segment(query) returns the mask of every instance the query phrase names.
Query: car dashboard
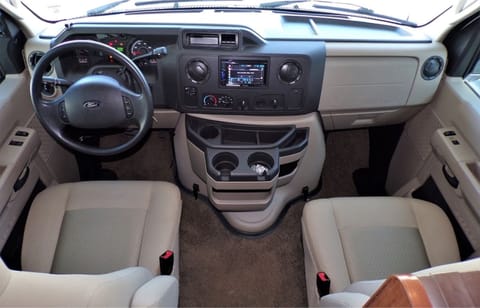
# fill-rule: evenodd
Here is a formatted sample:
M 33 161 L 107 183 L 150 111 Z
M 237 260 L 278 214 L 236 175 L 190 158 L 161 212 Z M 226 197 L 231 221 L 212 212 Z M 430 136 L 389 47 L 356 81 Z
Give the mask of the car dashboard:
M 402 123 L 418 112 L 421 107 L 429 102 L 438 87 L 446 63 L 446 48 L 414 28 L 356 17 L 329 15 L 297 14 L 272 10 L 225 10 L 203 9 L 194 11 L 174 11 L 115 14 L 77 19 L 68 24 L 56 23 L 38 36 L 27 41 L 25 55 L 32 71 L 37 58 L 54 46 L 70 40 L 93 40 L 110 46 L 133 60 L 146 78 L 152 93 L 155 119 L 154 128 L 174 129 L 174 147 L 180 184 L 195 194 L 205 196 L 236 230 L 248 234 L 263 232 L 272 226 L 290 201 L 299 197 L 306 197 L 318 188 L 325 157 L 324 131 L 386 125 Z M 136 87 L 129 74 L 107 54 L 83 49 L 61 57 L 47 74 L 74 82 L 84 76 L 93 74 L 108 75 L 129 87 Z M 47 87 L 42 95 L 56 97 L 56 89 Z M 159 48 L 163 51 L 161 55 L 154 55 Z

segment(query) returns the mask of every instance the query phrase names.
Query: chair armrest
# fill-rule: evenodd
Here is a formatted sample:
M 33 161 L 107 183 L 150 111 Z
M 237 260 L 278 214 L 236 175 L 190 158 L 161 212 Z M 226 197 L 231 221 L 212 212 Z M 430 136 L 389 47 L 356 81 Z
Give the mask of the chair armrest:
M 178 307 L 179 290 L 179 286 L 178 282 L 176 278 L 172 276 L 157 276 L 145 284 L 137 290 L 133 298 L 131 307 Z

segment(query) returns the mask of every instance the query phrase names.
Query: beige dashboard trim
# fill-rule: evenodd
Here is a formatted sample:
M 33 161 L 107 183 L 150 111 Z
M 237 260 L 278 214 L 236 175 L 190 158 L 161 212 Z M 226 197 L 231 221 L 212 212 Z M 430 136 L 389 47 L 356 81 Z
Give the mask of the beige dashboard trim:
M 319 108 L 328 129 L 345 129 L 398 123 L 407 120 L 412 112 L 403 110 L 429 103 L 438 88 L 443 72 L 437 77 L 431 80 L 426 80 L 422 78 L 421 70 L 424 62 L 431 56 L 438 56 L 446 62 L 446 48 L 439 42 L 427 43 L 326 43 L 326 58 L 325 71 Z M 372 113 L 371 117 L 365 113 Z

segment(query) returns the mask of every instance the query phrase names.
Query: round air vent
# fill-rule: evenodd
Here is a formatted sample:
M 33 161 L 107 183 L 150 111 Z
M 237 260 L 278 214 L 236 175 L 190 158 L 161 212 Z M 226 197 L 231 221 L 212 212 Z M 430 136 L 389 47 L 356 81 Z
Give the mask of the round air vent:
M 286 62 L 280 67 L 279 74 L 279 79 L 284 82 L 290 84 L 294 83 L 300 79 L 302 72 L 301 67 L 298 63 L 291 61 L 287 62 Z
M 422 78 L 426 80 L 431 80 L 439 76 L 442 71 L 444 63 L 443 59 L 441 57 L 437 56 L 433 56 L 433 57 L 428 58 L 424 63 L 422 67 Z
M 186 68 L 188 78 L 192 80 L 192 81 L 196 83 L 200 83 L 204 81 L 208 78 L 209 74 L 209 69 L 206 63 L 201 60 L 195 59 L 187 63 Z
M 34 70 L 36 65 L 44 54 L 45 53 L 40 51 L 37 51 L 30 53 L 28 59 L 28 63 L 31 69 Z M 51 74 L 53 70 L 52 66 L 49 65 L 46 70 L 45 74 L 49 75 L 50 74 Z

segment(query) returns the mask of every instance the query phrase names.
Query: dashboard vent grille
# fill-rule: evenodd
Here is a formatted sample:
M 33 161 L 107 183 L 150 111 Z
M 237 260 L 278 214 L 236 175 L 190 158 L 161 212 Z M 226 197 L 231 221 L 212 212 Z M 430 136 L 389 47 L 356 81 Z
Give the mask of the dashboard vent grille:
M 220 34 L 220 42 L 221 46 L 230 46 L 234 47 L 238 46 L 238 38 L 237 34 L 229 33 L 222 33 L 224 34 Z
M 34 70 L 37 64 L 43 56 L 44 54 L 44 52 L 39 51 L 35 51 L 31 53 L 30 53 L 28 57 L 28 63 L 31 69 Z M 53 68 L 50 66 L 48 67 L 47 68 L 46 73 L 49 74 L 52 72 Z
M 28 61 L 31 68 L 34 69 L 36 65 L 40 60 L 41 58 L 44 54 L 43 52 L 38 51 L 36 52 L 32 52 L 29 56 Z

